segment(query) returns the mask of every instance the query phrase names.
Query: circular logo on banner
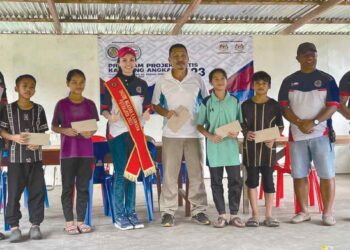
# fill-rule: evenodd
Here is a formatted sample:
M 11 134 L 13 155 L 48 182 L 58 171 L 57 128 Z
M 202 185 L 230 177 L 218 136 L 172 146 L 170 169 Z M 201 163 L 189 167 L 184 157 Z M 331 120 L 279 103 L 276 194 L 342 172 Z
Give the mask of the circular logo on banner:
M 130 47 L 134 49 L 136 53 L 136 60 L 137 60 L 141 57 L 142 53 L 141 49 L 138 45 L 134 44 L 131 44 L 127 46 Z
M 317 87 L 321 87 L 322 85 L 322 81 L 321 80 L 317 80 L 314 82 L 314 86 Z
M 116 61 L 118 57 L 118 53 L 119 47 L 114 44 L 111 44 L 106 47 L 106 54 L 107 58 L 111 60 L 115 60 Z

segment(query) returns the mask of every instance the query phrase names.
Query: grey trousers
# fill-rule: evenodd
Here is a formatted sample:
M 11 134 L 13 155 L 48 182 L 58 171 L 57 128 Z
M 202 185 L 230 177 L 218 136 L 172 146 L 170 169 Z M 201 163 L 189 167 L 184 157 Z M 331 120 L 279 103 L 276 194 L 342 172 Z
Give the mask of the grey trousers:
M 178 207 L 178 184 L 177 184 L 179 172 L 181 168 L 181 163 L 184 155 L 189 181 L 189 196 L 188 198 L 192 206 L 191 212 L 192 216 L 205 211 L 208 204 L 207 201 L 207 196 L 203 176 L 203 144 L 200 138 L 171 138 L 163 137 L 162 140 L 163 145 L 162 148 L 162 162 L 164 171 L 163 176 L 163 181 L 160 206 L 162 213 L 166 213 L 174 215 Z

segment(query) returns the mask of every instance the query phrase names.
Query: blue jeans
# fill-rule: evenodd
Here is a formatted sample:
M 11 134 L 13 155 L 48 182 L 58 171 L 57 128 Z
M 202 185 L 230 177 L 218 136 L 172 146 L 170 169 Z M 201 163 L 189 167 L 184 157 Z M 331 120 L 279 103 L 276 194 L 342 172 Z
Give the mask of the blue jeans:
M 331 179 L 335 177 L 335 156 L 334 147 L 333 143 L 330 143 L 328 136 L 322 136 L 316 138 L 294 142 L 290 142 L 290 152 L 292 167 L 292 177 L 298 179 L 308 177 L 311 165 L 311 161 L 313 161 L 315 167 L 318 175 L 321 179 Z
M 112 200 L 115 213 L 115 219 L 125 215 L 127 216 L 135 211 L 136 185 L 135 183 L 125 179 L 123 175 L 131 152 L 134 144 L 128 132 L 126 132 L 110 140 L 109 141 L 109 145 L 112 156 L 114 167 L 114 172 L 112 188 L 113 202 Z

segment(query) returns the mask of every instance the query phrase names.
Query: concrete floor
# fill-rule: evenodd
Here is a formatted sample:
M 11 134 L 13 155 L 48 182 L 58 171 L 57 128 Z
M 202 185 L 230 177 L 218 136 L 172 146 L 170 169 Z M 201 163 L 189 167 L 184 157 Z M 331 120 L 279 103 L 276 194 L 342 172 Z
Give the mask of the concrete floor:
M 90 234 L 72 236 L 65 234 L 63 230 L 64 224 L 60 201 L 60 187 L 56 187 L 53 191 L 49 191 L 50 208 L 46 209 L 45 220 L 41 227 L 44 237 L 42 241 L 32 241 L 28 239 L 29 222 L 26 209 L 23 209 L 23 216 L 21 224 L 22 232 L 26 238 L 22 243 L 13 244 L 6 240 L 0 242 L 0 249 L 100 249 L 125 249 L 129 250 L 136 249 L 189 249 L 193 250 L 200 249 L 229 249 L 270 250 L 305 249 L 316 250 L 327 249 L 324 245 L 328 245 L 328 249 L 341 250 L 350 249 L 350 198 L 349 193 L 350 181 L 350 175 L 337 175 L 337 189 L 335 211 L 337 225 L 333 227 L 322 226 L 320 222 L 321 216 L 318 212 L 317 206 L 311 209 L 312 221 L 297 225 L 290 224 L 289 220 L 293 214 L 293 207 L 292 184 L 290 176 L 285 176 L 285 198 L 281 201 L 281 208 L 274 208 L 275 215 L 282 222 L 280 228 L 267 228 L 262 226 L 258 228 L 246 228 L 240 229 L 232 226 L 221 229 L 217 229 L 210 226 L 202 226 L 192 223 L 189 219 L 184 217 L 184 210 L 183 206 L 176 215 L 176 226 L 172 228 L 161 228 L 160 223 L 160 212 L 155 212 L 156 221 L 147 224 L 142 185 L 138 185 L 137 211 L 140 217 L 146 224 L 146 229 L 123 231 L 116 230 L 111 223 L 111 218 L 103 216 L 101 193 L 97 184 L 95 187 L 93 211 L 94 232 Z M 212 219 L 216 219 L 217 215 L 212 199 L 209 180 L 206 181 L 209 203 L 208 213 Z M 263 201 L 259 201 L 263 213 Z M 249 215 L 241 215 L 246 220 Z M 156 201 L 154 209 L 158 209 Z M 1 217 L 0 224 L 4 223 Z

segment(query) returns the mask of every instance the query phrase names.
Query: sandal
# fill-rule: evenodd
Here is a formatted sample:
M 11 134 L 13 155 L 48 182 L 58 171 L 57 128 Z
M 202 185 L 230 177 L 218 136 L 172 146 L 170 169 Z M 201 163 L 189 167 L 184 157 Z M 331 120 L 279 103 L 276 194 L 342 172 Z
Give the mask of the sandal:
M 229 222 L 229 225 L 235 226 L 239 228 L 241 228 L 245 227 L 245 223 L 242 221 L 240 217 L 236 216 L 234 217 L 232 217 Z
M 221 216 L 219 216 L 217 220 L 218 221 L 216 221 L 213 223 L 214 227 L 218 228 L 222 228 L 226 226 L 228 224 L 225 218 Z
M 88 225 L 84 223 L 79 225 L 78 224 L 77 228 L 80 233 L 88 233 L 92 232 L 92 228 Z
M 263 225 L 267 226 L 268 227 L 279 227 L 280 223 L 276 218 L 268 218 L 264 220 Z
M 80 233 L 78 229 L 75 225 L 72 225 L 68 226 L 65 228 L 64 229 L 65 232 L 70 235 L 75 235 Z
M 252 217 L 248 219 L 245 225 L 248 227 L 259 227 L 259 219 L 254 217 Z

